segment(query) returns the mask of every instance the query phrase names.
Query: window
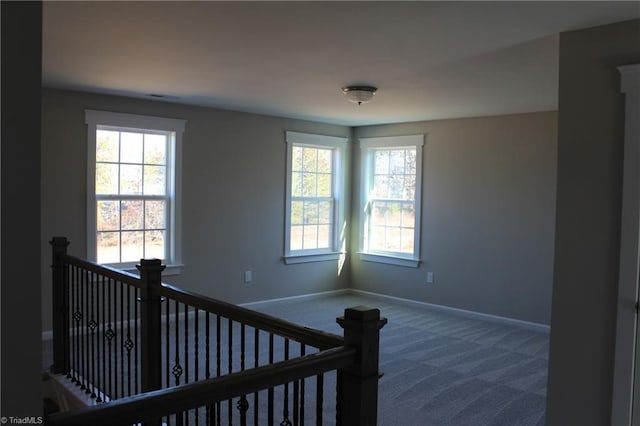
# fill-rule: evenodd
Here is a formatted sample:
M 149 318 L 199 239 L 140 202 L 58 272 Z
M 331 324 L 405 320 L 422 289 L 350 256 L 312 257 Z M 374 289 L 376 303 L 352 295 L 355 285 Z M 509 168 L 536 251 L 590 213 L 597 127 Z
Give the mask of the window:
M 167 273 L 180 272 L 180 203 L 177 191 L 180 183 L 180 147 L 185 121 L 181 120 L 87 110 L 84 118 L 88 126 L 88 218 L 87 222 L 88 256 L 99 263 L 126 269 L 131 268 L 143 258 L 158 258 L 168 265 Z
M 360 139 L 362 158 L 362 185 L 361 256 L 363 260 L 417 267 L 419 263 L 421 171 L 422 149 L 424 139 L 423 135 L 368 138 Z
M 344 235 L 340 235 L 344 218 L 344 161 L 347 139 L 343 138 L 292 132 L 286 132 L 287 155 L 285 253 L 284 259 L 286 263 L 296 263 L 312 261 L 339 259 L 340 251 L 344 251 Z

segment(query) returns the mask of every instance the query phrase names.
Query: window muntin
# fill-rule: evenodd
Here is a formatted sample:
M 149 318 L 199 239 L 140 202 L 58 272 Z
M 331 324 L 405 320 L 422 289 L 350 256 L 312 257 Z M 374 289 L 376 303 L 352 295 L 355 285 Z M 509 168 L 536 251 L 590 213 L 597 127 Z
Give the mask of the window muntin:
M 285 239 L 285 262 L 294 263 L 300 261 L 327 260 L 331 257 L 315 256 L 339 253 L 341 246 L 338 226 L 344 219 L 344 168 L 343 164 L 347 139 L 335 137 L 294 132 L 286 132 L 287 147 L 287 177 Z M 304 256 L 308 258 L 304 260 L 299 260 Z
M 174 136 L 172 132 L 153 133 L 149 131 L 132 131 L 102 126 L 98 126 L 96 132 L 96 163 L 95 186 L 97 228 L 96 233 L 96 259 L 98 263 L 119 263 L 136 262 L 143 258 L 168 259 L 167 225 L 168 211 L 170 203 L 167 155 Z
M 362 259 L 415 266 L 419 260 L 421 166 L 423 135 L 393 137 L 365 138 L 360 140 L 362 155 L 362 206 L 361 251 Z M 403 262 L 389 261 L 389 258 L 411 260 L 411 262 Z
M 179 273 L 181 268 L 181 217 L 179 188 L 181 184 L 181 142 L 185 124 L 184 120 L 100 111 L 85 110 L 85 120 L 88 126 L 88 148 L 87 254 L 90 259 L 125 269 L 131 268 L 143 258 L 160 258 L 167 264 L 167 274 Z
M 334 182 L 333 165 L 334 149 L 307 146 L 294 144 L 292 148 L 291 197 L 291 215 L 290 219 L 291 227 L 289 246 L 290 251 L 321 249 L 330 249 L 333 245 L 332 229 L 334 221 Z

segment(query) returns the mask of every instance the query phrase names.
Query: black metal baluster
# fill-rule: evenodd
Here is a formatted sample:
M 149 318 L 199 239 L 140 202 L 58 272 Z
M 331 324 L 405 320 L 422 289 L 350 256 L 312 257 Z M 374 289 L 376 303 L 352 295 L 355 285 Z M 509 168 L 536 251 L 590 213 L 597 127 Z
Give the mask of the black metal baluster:
M 188 346 L 189 338 L 188 329 L 189 329 L 188 325 L 189 321 L 188 316 L 189 307 L 185 303 L 184 318 L 184 332 L 185 336 L 184 349 L 184 361 L 185 365 L 184 378 L 184 382 L 185 384 L 189 382 L 189 359 Z M 189 411 L 184 411 L 185 419 L 185 424 L 188 426 L 189 422 Z
M 323 422 L 323 374 L 319 374 L 317 377 L 316 388 L 316 426 L 322 426 Z
M 303 378 L 300 382 L 300 426 L 304 426 L 305 416 L 305 379 Z M 306 353 L 306 345 L 301 342 L 300 352 L 300 356 L 303 357 Z
M 232 320 L 227 318 L 228 324 L 228 369 L 227 374 L 231 374 L 233 370 L 232 361 L 232 355 L 233 351 L 232 347 L 233 343 L 233 324 Z M 232 416 L 233 412 L 232 405 L 232 399 L 228 399 L 228 422 L 229 426 L 232 426 Z
M 259 334 L 260 332 L 258 328 L 254 328 L 254 368 L 259 368 Z M 259 420 L 259 409 L 258 411 L 259 403 L 259 393 L 254 391 L 254 426 L 258 426 Z
M 97 390 L 96 395 L 96 402 L 102 402 L 103 387 L 105 383 L 102 383 L 104 375 L 100 373 L 104 372 L 104 354 L 102 350 L 104 349 L 104 341 L 102 346 L 101 341 L 104 337 L 104 318 L 100 318 L 103 311 L 101 308 L 100 302 L 104 303 L 103 284 L 103 276 L 98 274 L 96 281 L 95 293 L 96 295 L 96 315 L 95 315 L 97 323 L 96 332 L 96 351 L 97 364 L 96 387 Z M 100 325 L 102 325 L 102 332 L 100 332 Z
M 299 384 L 301 380 L 297 380 L 293 382 L 293 400 L 292 404 L 293 412 L 293 424 L 294 426 L 298 426 L 299 424 Z
M 121 397 L 125 397 L 125 393 L 124 358 L 124 344 L 125 342 L 124 338 L 125 334 L 124 329 L 124 306 L 125 308 L 124 299 L 124 283 L 120 281 L 120 333 L 119 331 L 120 339 L 120 383 L 121 391 L 120 393 Z
M 240 418 L 241 426 L 246 426 L 246 414 L 249 407 L 249 404 L 246 398 L 246 395 L 241 395 L 241 396 L 237 404 L 237 407 L 240 412 Z M 245 324 L 241 322 L 241 354 L 240 367 L 240 371 L 245 371 L 245 353 L 246 349 L 245 334 Z
M 221 318 L 218 314 L 216 317 L 216 369 L 217 377 L 221 377 Z M 221 426 L 221 402 L 217 400 L 216 405 L 216 417 L 217 425 Z
M 180 365 L 179 350 L 179 303 L 176 299 L 175 304 L 175 363 L 172 369 L 172 373 L 175 379 L 175 384 L 176 386 L 180 384 L 180 377 L 183 373 L 183 367 Z M 182 426 L 183 422 L 183 413 L 176 413 L 175 416 L 177 426 Z M 185 308 L 186 311 L 186 305 Z
M 283 419 L 279 426 L 291 426 L 291 422 L 289 419 L 289 405 L 288 407 L 289 399 L 289 383 L 285 383 L 283 387 Z M 285 361 L 289 359 L 289 339 L 285 337 L 284 342 L 284 359 Z
M 205 373 L 205 379 L 209 379 L 211 375 L 210 372 L 210 313 L 206 310 L 205 317 Z M 207 426 L 211 426 L 212 423 L 211 418 L 211 406 L 208 404 L 205 409 L 205 423 Z
M 343 391 L 342 387 L 343 379 L 343 374 L 342 370 L 337 370 L 336 375 L 336 426 L 340 426 L 342 423 L 342 395 Z
M 78 328 L 79 326 L 76 313 L 78 304 L 77 300 L 78 296 L 78 276 L 77 267 L 73 265 L 72 270 L 72 315 L 74 327 L 73 326 L 72 347 L 72 370 L 69 375 L 73 383 L 77 383 L 78 381 L 77 375 L 78 355 L 79 350 L 78 339 Z
M 127 284 L 126 306 L 127 304 L 127 332 L 125 344 L 125 348 L 127 351 L 127 388 L 128 396 L 132 396 L 132 389 L 131 382 L 132 376 L 131 355 L 131 351 L 134 346 L 133 342 L 131 338 L 131 287 Z
M 167 299 L 165 309 L 165 322 L 166 320 L 165 327 L 166 332 L 165 341 L 165 354 L 166 352 L 165 361 L 165 377 L 166 381 L 165 383 L 165 387 L 170 387 L 170 326 L 170 301 Z
M 135 345 L 134 348 L 134 394 L 138 394 L 139 390 L 139 380 L 141 380 L 141 376 L 139 373 L 139 367 L 138 348 L 140 347 L 140 343 L 138 339 L 139 320 L 138 317 L 138 308 L 140 297 L 138 288 L 133 288 L 134 296 L 134 337 L 133 341 Z
M 268 423 L 270 426 L 273 425 L 274 419 L 274 389 L 269 387 L 268 392 Z M 274 337 L 273 333 L 269 333 L 269 365 L 273 364 L 274 360 Z
M 106 296 L 105 289 L 105 277 L 100 274 L 98 281 L 99 285 L 98 290 L 100 304 L 98 304 L 98 318 L 101 327 L 98 328 L 98 345 L 100 357 L 98 376 L 98 394 L 96 402 L 103 402 L 103 397 L 106 392 L 106 355 L 105 348 L 106 344 L 105 329 L 106 325 L 105 316 L 105 300 Z
M 70 346 L 71 342 L 70 338 L 71 328 L 70 316 L 71 302 L 71 278 L 70 271 L 71 267 L 68 263 L 64 263 L 62 267 L 63 269 L 63 302 L 64 328 L 63 340 L 64 354 L 63 373 L 66 373 L 67 377 L 70 377 L 69 373 L 70 371 L 70 362 L 71 350 Z
M 96 274 L 91 272 L 89 286 L 90 292 L 90 318 L 89 325 L 91 340 L 90 352 L 91 362 L 90 383 L 91 391 L 90 398 L 96 398 L 96 351 L 95 340 L 96 336 L 95 333 L 97 325 L 95 318 L 95 286 Z
M 108 385 L 107 387 L 109 400 L 113 399 L 113 390 L 112 386 L 113 382 L 112 377 L 113 374 L 112 369 L 112 353 L 113 349 L 112 345 L 112 341 L 115 335 L 114 328 L 114 324 L 112 321 L 112 297 L 111 299 L 112 292 L 112 288 L 115 289 L 115 284 L 110 277 L 108 279 L 107 300 L 108 312 L 107 319 L 109 327 L 105 333 L 107 339 L 108 351 Z
M 88 385 L 88 338 L 87 334 L 88 326 L 88 317 L 89 319 L 88 310 L 88 271 L 85 270 L 82 276 L 83 283 L 82 284 L 82 290 L 84 298 L 82 305 L 82 315 L 84 319 L 84 324 L 82 332 L 82 370 L 81 374 L 82 378 L 81 390 L 85 390 L 85 393 L 90 393 Z
M 194 307 L 194 316 L 195 314 L 194 323 L 194 348 L 195 352 L 194 367 L 194 380 L 196 383 L 199 379 L 199 309 Z M 199 409 L 197 406 L 195 409 L 195 425 L 198 426 L 199 424 Z

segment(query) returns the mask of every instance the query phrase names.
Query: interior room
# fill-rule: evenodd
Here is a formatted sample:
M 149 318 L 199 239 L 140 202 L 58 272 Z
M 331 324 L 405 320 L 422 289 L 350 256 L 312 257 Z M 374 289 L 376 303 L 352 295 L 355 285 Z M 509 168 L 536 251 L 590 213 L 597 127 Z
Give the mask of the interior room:
M 51 238 L 62 235 L 70 240 L 69 254 L 99 261 L 100 242 L 96 243 L 95 141 L 90 145 L 94 112 L 165 118 L 185 123 L 180 136 L 171 239 L 172 256 L 162 282 L 209 297 L 341 334 L 335 322 L 343 303 L 377 306 L 390 322 L 381 330 L 380 387 L 387 383 L 378 424 L 394 424 L 394 409 L 409 413 L 402 424 L 527 424 L 570 425 L 629 424 L 630 395 L 614 399 L 624 135 L 624 99 L 618 67 L 640 63 L 640 4 L 636 2 L 46 2 L 25 6 L 3 4 L 3 102 L 3 119 L 2 168 L 2 395 L 3 415 L 40 415 L 41 350 L 52 336 Z M 419 137 L 409 240 L 401 249 L 377 249 L 369 190 L 374 184 L 368 154 L 371 146 L 406 137 Z M 307 239 L 297 248 L 293 153 L 316 136 L 346 141 L 334 166 L 342 175 L 332 207 L 330 249 L 305 252 Z M 452 355 L 434 354 L 424 374 L 434 380 L 408 380 L 408 371 L 432 354 L 428 346 L 443 340 L 446 327 Z M 14 371 L 11 362 L 33 372 L 23 393 L 5 393 Z M 26 303 L 42 306 L 17 333 L 9 322 Z M 464 355 L 493 356 L 504 365 L 480 373 Z M 438 380 L 464 382 L 445 402 L 445 391 L 421 399 Z M 6 356 L 6 348 L 20 340 L 30 355 Z M 350 88 L 370 90 L 369 99 L 349 99 Z M 405 333 L 426 346 L 412 347 L 397 337 Z M 20 78 L 29 89 L 12 93 L 13 78 Z M 27 235 L 18 233 L 28 221 L 36 224 Z M 453 318 L 452 326 L 437 328 L 443 317 Z M 463 369 L 472 376 L 456 376 Z

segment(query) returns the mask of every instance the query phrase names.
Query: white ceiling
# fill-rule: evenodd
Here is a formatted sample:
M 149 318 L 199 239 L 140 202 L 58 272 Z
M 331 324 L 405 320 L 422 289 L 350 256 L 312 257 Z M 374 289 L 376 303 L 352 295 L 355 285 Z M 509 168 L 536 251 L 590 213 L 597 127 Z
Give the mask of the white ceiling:
M 43 2 L 43 86 L 147 98 L 152 94 L 165 95 L 165 101 L 349 125 L 362 125 L 549 110 L 557 108 L 558 33 L 640 17 L 640 2 L 262 2 Z M 356 83 L 378 86 L 379 90 L 372 102 L 358 107 L 348 102 L 339 88 Z

